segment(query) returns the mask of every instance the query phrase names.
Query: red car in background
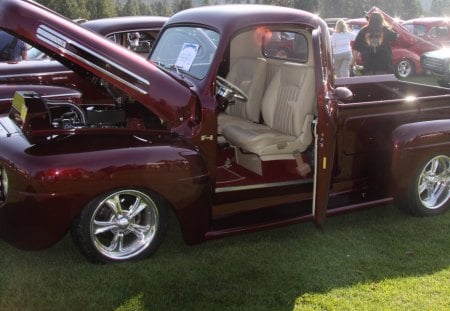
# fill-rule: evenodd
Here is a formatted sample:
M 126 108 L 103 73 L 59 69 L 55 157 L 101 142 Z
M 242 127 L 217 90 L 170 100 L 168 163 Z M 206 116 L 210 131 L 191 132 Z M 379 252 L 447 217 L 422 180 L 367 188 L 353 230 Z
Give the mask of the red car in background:
M 443 47 L 450 45 L 450 20 L 446 17 L 424 17 L 422 18 L 411 19 L 402 23 L 402 26 L 406 28 L 410 32 L 419 37 L 424 39 L 435 43 Z
M 378 8 L 374 6 L 367 14 L 367 16 L 376 11 L 382 13 L 386 21 L 394 31 L 398 33 L 398 37 L 396 41 L 395 40 L 392 47 L 394 71 L 397 77 L 402 78 L 406 78 L 424 72 L 420 62 L 420 57 L 423 53 L 434 50 L 439 49 L 440 45 L 421 37 L 417 36 L 404 27 L 404 23 L 390 16 Z M 348 25 L 355 31 L 357 31 L 368 23 L 366 18 L 359 18 L 347 20 Z M 362 64 L 361 60 L 357 60 L 359 64 Z
M 354 33 L 357 34 L 361 28 L 367 25 L 367 19 L 365 18 L 353 18 L 355 19 L 350 19 L 346 20 L 347 24 Z

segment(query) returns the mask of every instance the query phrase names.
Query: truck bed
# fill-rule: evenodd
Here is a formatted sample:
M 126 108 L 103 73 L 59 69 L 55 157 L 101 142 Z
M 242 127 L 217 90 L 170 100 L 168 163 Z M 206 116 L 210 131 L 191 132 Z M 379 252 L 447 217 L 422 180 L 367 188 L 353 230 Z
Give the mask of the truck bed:
M 351 100 L 345 101 L 345 103 L 369 103 L 381 101 L 404 100 L 410 101 L 421 98 L 421 99 L 426 98 L 432 99 L 434 97 L 450 96 L 450 89 L 403 81 L 396 79 L 394 75 L 382 75 L 378 76 L 362 76 L 336 79 L 336 87 L 346 87 L 352 91 L 354 96 Z

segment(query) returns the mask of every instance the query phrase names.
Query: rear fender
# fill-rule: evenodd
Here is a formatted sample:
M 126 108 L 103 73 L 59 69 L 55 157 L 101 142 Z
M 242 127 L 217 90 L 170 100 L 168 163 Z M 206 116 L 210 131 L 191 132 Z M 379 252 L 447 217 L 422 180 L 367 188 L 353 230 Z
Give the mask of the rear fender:
M 418 170 L 425 160 L 435 155 L 441 154 L 450 155 L 450 119 L 429 121 L 406 124 L 400 126 L 393 131 L 392 136 L 392 151 L 391 174 L 394 195 L 398 196 L 404 193 L 417 173 Z

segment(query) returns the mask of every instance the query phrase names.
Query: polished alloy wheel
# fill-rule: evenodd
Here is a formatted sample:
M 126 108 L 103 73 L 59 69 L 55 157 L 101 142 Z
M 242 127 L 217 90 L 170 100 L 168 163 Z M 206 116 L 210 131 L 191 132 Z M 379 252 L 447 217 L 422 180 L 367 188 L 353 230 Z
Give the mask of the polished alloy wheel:
M 112 193 L 102 200 L 96 207 L 92 215 L 90 223 L 90 236 L 96 250 L 108 258 L 114 260 L 122 260 L 134 257 L 146 250 L 154 238 L 159 226 L 159 216 L 158 209 L 154 201 L 145 193 L 135 190 L 123 190 Z
M 450 195 L 450 158 L 444 155 L 440 155 L 433 158 L 425 165 L 418 179 L 417 189 L 420 202 L 426 208 L 434 210 L 439 208 L 448 202 Z
M 410 61 L 405 59 L 405 60 L 400 61 L 397 65 L 396 69 L 397 73 L 400 78 L 406 78 L 411 76 L 412 74 L 413 76 L 414 69 L 413 65 Z

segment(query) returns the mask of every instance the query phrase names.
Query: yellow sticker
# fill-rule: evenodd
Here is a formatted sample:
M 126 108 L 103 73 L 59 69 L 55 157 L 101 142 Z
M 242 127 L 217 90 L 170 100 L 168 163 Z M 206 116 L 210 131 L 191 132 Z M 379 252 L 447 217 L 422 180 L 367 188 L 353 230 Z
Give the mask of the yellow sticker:
M 28 111 L 28 109 L 25 103 L 25 100 L 22 93 L 18 92 L 16 92 L 13 98 L 13 100 L 12 105 L 17 114 L 19 114 L 21 123 L 22 121 L 23 123 L 26 119 Z
M 21 119 L 23 123 L 26 119 L 27 114 L 28 110 L 27 106 L 25 105 L 23 105 L 21 110 L 20 113 Z

